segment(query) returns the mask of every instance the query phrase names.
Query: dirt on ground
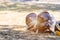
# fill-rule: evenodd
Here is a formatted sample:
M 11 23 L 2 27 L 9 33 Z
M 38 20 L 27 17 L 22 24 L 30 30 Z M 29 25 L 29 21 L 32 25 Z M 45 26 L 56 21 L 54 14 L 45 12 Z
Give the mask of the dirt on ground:
M 8 26 L 6 27 L 5 25 L 3 28 L 2 25 L 0 26 L 0 40 L 60 40 L 60 36 L 57 36 L 56 34 L 51 33 L 49 34 L 49 33 L 38 33 L 37 35 L 36 33 L 30 32 L 26 30 L 26 27 L 24 28 L 24 27 L 21 27 L 19 26 L 17 27 L 16 25 L 15 26 Z M 8 25 L 10 24 L 11 25 L 11 24 L 19 24 L 24 26 L 25 25 L 25 18 L 27 14 L 29 14 L 28 12 L 21 13 L 20 12 L 18 14 L 14 12 L 11 12 L 10 14 L 8 10 L 7 12 L 4 12 L 4 11 L 0 11 L 1 15 L 0 16 L 1 16 L 0 24 L 3 24 L 4 25 L 4 24 L 7 24 Z M 60 20 L 60 14 L 59 14 L 60 12 L 56 12 L 54 11 L 52 12 L 52 11 L 49 11 L 49 13 L 53 14 L 55 18 L 58 18 L 56 20 Z M 36 13 L 34 10 L 33 12 L 35 12 L 36 14 L 39 14 L 40 13 L 40 11 L 37 11 Z M 1 31 L 1 30 L 4 30 L 4 31 Z M 4 12 L 3 14 L 2 12 Z M 6 14 L 4 14 L 4 13 L 6 13 Z M 18 18 L 16 19 L 16 17 Z M 7 15 L 5 16 L 5 15 Z M 6 18 L 4 19 L 4 18 Z M 7 19 L 5 20 L 5 19 Z M 13 14 L 12 13 L 13 13 Z M 16 15 L 16 16 L 15 15 Z M 9 18 L 9 19 L 8 19 Z M 7 31 L 6 31 L 7 30 Z
M 52 33 L 37 33 L 39 34 L 32 32 L 26 30 L 26 31 L 21 30 L 25 28 L 24 27 L 20 27 L 20 31 L 9 29 L 5 29 L 8 31 L 1 31 L 1 28 L 0 31 L 0 40 L 60 40 L 60 37 Z

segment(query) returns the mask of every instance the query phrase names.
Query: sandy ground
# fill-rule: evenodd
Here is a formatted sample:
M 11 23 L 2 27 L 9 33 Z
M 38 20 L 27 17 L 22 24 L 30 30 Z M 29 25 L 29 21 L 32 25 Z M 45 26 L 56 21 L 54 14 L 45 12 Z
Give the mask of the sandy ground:
M 46 10 L 34 10 L 30 11 L 27 11 L 29 12 L 25 11 L 20 12 L 14 11 L 0 11 L 0 15 L 1 13 L 0 18 L 0 25 L 21 25 L 26 26 L 25 19 L 26 21 L 26 17 L 29 13 L 33 13 L 32 12 L 37 14 L 37 15 L 43 11 L 47 11 L 54 16 L 54 17 L 56 21 L 60 20 L 60 11 L 56 11 Z
M 60 37 L 52 33 L 51 34 L 45 33 L 41 33 L 37 34 L 32 32 L 21 30 L 25 28 L 26 27 L 20 27 L 20 30 L 19 31 L 11 29 L 10 28 L 6 29 L 8 31 L 0 31 L 0 40 L 60 40 Z M 0 30 L 1 30 L 1 29 L 0 28 Z
M 26 15 L 27 15 L 32 12 L 36 13 L 37 15 L 44 10 L 37 10 L 33 11 L 34 10 L 27 12 L 24 11 L 22 12 L 8 11 L 0 11 L 0 15 L 1 13 L 0 18 L 0 40 L 60 40 L 60 37 L 52 33 L 50 34 L 45 33 L 47 34 L 40 34 L 42 33 L 37 34 L 32 32 L 27 31 L 26 28 L 27 27 L 22 27 L 25 26 L 26 26 L 25 21 Z M 58 11 L 47 11 L 50 13 L 54 16 L 56 21 L 60 20 L 60 12 Z M 17 26 L 15 25 L 20 25 L 18 26 Z M 22 25 L 23 26 L 19 26 L 21 25 Z M 3 26 L 4 25 L 6 26 Z M 13 25 L 13 26 L 12 27 L 12 25 Z

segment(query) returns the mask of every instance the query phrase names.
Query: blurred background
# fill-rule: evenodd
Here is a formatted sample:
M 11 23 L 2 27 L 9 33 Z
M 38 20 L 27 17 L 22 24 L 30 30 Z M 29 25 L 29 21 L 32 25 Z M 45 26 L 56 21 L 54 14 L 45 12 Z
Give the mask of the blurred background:
M 43 11 L 47 11 L 54 16 L 54 17 L 56 21 L 60 21 L 60 0 L 0 0 L 0 40 L 60 40 L 60 37 L 59 36 L 55 36 L 57 35 L 52 33 L 53 34 L 36 34 L 32 32 L 28 32 L 26 29 L 26 21 L 25 23 L 26 17 L 27 15 L 33 12 L 34 13 L 38 14 L 37 15 L 41 13 Z M 59 34 L 60 36 L 60 31 Z
M 8 29 L 9 27 L 12 28 L 11 24 L 12 25 L 15 27 L 16 25 L 20 26 L 18 28 L 21 26 L 26 26 L 25 20 L 27 15 L 28 15 L 28 14 L 33 12 L 37 14 L 37 15 L 43 11 L 47 11 L 54 16 L 56 21 L 59 21 L 60 19 L 60 0 L 0 0 L 0 25 L 5 27 L 5 24 L 7 27 Z M 6 25 L 10 25 L 11 26 L 8 26 Z

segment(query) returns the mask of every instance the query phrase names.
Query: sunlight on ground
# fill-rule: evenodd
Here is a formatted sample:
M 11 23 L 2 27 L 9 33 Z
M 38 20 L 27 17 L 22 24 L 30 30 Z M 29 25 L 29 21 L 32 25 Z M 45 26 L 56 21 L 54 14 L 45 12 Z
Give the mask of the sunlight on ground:
M 15 11 L 0 11 L 0 13 L 1 15 L 0 15 L 0 25 L 22 25 L 22 26 L 26 26 L 26 23 L 25 23 L 26 17 L 28 14 L 33 12 L 33 13 L 36 13 L 37 15 L 42 12 L 43 10 L 35 10 L 35 11 L 30 11 L 30 12 L 22 11 L 22 12 L 18 12 L 17 11 L 15 12 Z M 49 13 L 52 14 L 55 18 L 56 21 L 60 20 L 60 12 L 59 11 L 48 11 Z M 9 26 L 10 28 L 13 28 L 13 30 L 21 30 L 21 31 L 26 31 L 26 27 L 20 28 L 20 26 L 17 27 L 17 26 L 16 27 L 15 26 Z M 0 28 L 2 28 L 1 26 Z M 14 28 L 15 27 L 15 28 Z
M 25 21 L 25 19 L 28 14 L 33 12 L 37 14 L 37 15 L 44 10 L 34 10 L 36 11 L 27 12 L 23 12 L 25 11 L 21 12 L 9 11 L 0 11 L 0 15 L 1 13 L 0 18 L 0 25 L 21 25 L 26 26 Z M 50 13 L 54 16 L 56 20 L 60 20 L 60 12 L 56 11 L 47 11 Z

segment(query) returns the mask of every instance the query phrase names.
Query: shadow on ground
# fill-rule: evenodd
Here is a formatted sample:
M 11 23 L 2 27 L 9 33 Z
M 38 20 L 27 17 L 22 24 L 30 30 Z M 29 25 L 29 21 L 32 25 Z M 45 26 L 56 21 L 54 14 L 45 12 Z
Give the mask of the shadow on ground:
M 53 34 L 53 33 L 49 34 L 45 33 L 47 34 L 40 34 L 42 33 L 37 34 L 32 32 L 27 32 L 29 31 L 25 32 L 19 31 L 10 30 L 8 31 L 0 31 L 0 40 L 60 40 L 60 37 Z

